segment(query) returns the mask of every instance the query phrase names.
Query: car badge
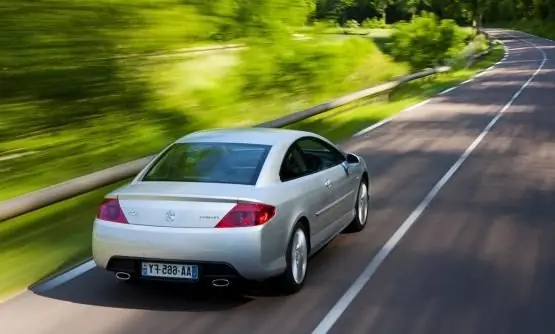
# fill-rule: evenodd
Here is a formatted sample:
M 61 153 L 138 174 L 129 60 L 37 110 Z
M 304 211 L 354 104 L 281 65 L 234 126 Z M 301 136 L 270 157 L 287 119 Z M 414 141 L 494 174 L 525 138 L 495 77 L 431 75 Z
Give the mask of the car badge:
M 173 222 L 175 220 L 175 216 L 176 216 L 175 212 L 171 210 L 170 210 L 166 212 L 166 221 L 169 222 Z

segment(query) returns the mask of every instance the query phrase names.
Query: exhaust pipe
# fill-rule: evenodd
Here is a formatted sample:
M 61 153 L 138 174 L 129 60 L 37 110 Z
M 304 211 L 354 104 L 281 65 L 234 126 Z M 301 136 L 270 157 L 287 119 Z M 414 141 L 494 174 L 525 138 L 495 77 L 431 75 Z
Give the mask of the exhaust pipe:
M 212 286 L 214 287 L 223 288 L 227 287 L 230 285 L 230 281 L 227 279 L 214 279 L 212 282 Z
M 131 277 L 132 276 L 128 273 L 122 272 L 117 272 L 115 275 L 117 279 L 125 281 L 129 280 Z

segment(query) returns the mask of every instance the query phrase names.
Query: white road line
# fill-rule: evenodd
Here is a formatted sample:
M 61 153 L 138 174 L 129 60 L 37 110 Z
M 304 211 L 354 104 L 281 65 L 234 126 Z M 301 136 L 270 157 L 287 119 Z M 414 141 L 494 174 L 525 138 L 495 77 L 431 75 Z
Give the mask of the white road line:
M 72 269 L 41 284 L 33 288 L 33 292 L 34 291 L 41 293 L 59 286 L 79 276 L 96 267 L 94 260 L 90 260 Z
M 454 86 L 444 90 L 439 93 L 438 95 L 441 96 L 455 90 L 456 89 L 464 83 L 459 83 L 461 84 L 458 84 Z
M 375 257 L 370 261 L 362 273 L 339 300 L 326 315 L 312 333 L 317 334 L 327 333 L 334 325 L 339 318 L 349 306 L 365 285 L 370 280 L 386 257 L 387 257 L 400 241 L 410 228 L 417 220 L 443 187 L 457 171 L 504 113 L 508 109 L 543 68 L 547 60 L 545 52 L 534 44 L 530 42 L 528 42 L 541 52 L 543 59 L 539 67 L 519 89 L 483 130 L 480 134 L 471 144 L 460 157 L 434 186 L 428 194 L 379 251 Z
M 27 290 L 28 289 L 23 289 L 13 293 L 12 293 L 6 296 L 7 297 L 2 297 L 2 299 L 0 299 L 0 306 L 5 303 L 6 303 L 11 300 L 13 300 L 25 293 Z
M 430 102 L 433 98 L 431 98 L 420 102 L 405 109 L 389 117 L 384 119 L 379 122 L 375 123 L 368 127 L 354 134 L 352 137 L 357 137 L 372 131 L 381 126 L 387 123 L 388 123 L 403 113 L 413 110 Z
M 29 290 L 41 293 L 59 286 L 79 276 L 96 267 L 96 265 L 93 260 L 90 260 L 46 281 L 38 284 L 29 288 L 24 289 L 4 299 L 0 300 L 0 305 L 16 298 Z

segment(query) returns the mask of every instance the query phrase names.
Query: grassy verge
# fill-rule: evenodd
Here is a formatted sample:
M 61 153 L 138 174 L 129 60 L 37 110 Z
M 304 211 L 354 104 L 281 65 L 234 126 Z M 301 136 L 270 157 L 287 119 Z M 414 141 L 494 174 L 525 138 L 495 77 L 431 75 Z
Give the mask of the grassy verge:
M 0 300 L 57 271 L 77 263 L 90 255 L 91 223 L 95 215 L 97 206 L 104 194 L 119 185 L 113 185 L 61 203 L 0 225 L 0 238 L 2 245 L 0 252 Z M 392 94 L 390 102 L 381 102 L 365 105 L 349 110 L 344 108 L 295 124 L 293 128 L 311 130 L 337 141 L 344 140 L 355 132 L 368 126 L 432 95 L 448 87 L 467 79 L 478 71 L 489 66 L 503 56 L 503 50 L 500 46 L 492 53 L 469 68 L 452 73 L 440 75 L 430 79 L 423 79 L 407 84 Z
M 499 22 L 490 24 L 493 27 L 500 28 L 504 28 L 517 30 L 529 33 L 538 36 L 550 39 L 555 40 L 555 25 L 552 21 L 532 20 L 519 20 L 521 21 L 505 22 Z
M 295 33 L 310 35 L 318 34 L 325 35 L 335 35 L 339 34 L 348 35 L 356 35 L 379 36 L 387 35 L 391 34 L 392 30 L 391 28 L 364 28 L 360 27 L 358 28 L 336 27 L 337 26 L 331 27 L 320 26 L 316 25 L 317 26 L 307 26 L 301 27 L 294 29 Z
M 0 98 L 0 108 L 3 112 L 0 122 L 0 173 L 5 176 L 0 182 L 0 201 L 33 191 L 41 188 L 154 153 L 185 133 L 203 128 L 253 124 L 306 108 L 349 92 L 377 84 L 408 72 L 408 66 L 393 61 L 369 41 L 354 37 L 349 39 L 331 39 L 303 42 L 291 42 L 291 48 L 268 50 L 254 46 L 249 50 L 234 52 L 213 52 L 197 56 L 187 56 L 175 58 L 129 59 L 122 61 L 125 69 L 117 76 L 125 76 L 113 82 L 123 82 L 121 87 L 114 87 L 111 93 L 99 92 L 96 98 L 80 100 L 69 95 L 66 101 L 50 105 L 33 101 L 14 103 Z M 29 120 L 30 114 L 43 115 L 48 121 L 57 120 L 51 126 L 34 128 Z M 252 77 L 265 81 L 251 85 L 253 89 L 244 89 L 246 78 Z M 281 90 L 268 93 L 273 86 L 268 83 L 280 80 Z M 251 96 L 254 88 L 271 85 L 267 90 L 259 89 L 256 96 Z M 301 77 L 295 73 L 302 73 L 306 81 L 292 80 Z M 81 115 L 73 120 L 65 121 L 76 114 Z M 287 53 L 295 48 L 296 53 L 291 56 Z M 331 76 L 345 79 L 330 80 Z M 295 56 L 305 57 L 295 61 Z M 275 59 L 278 52 L 281 58 Z

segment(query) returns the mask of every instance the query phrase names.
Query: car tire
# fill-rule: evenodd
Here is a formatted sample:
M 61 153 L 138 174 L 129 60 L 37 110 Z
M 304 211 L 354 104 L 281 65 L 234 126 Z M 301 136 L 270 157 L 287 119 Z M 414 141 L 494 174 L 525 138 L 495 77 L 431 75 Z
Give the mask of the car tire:
M 358 232 L 362 231 L 365 227 L 368 219 L 369 207 L 369 190 L 368 182 L 363 179 L 360 183 L 358 189 L 356 201 L 354 209 L 355 211 L 355 217 L 351 223 L 348 226 L 346 230 L 349 232 Z
M 307 275 L 308 270 L 309 238 L 305 229 L 301 223 L 297 223 L 294 228 L 288 243 L 286 254 L 286 270 L 279 278 L 279 283 L 281 292 L 287 295 L 296 293 L 302 289 Z

